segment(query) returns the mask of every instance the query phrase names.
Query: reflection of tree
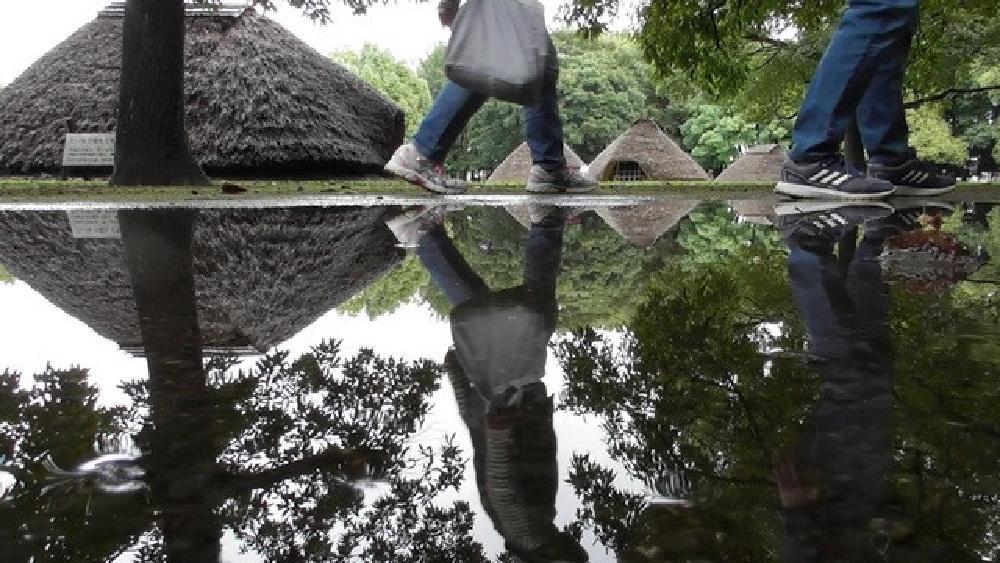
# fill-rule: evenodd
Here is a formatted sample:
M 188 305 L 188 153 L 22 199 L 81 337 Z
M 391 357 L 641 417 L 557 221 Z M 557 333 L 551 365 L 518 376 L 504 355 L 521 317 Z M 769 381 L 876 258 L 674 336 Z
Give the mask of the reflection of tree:
M 222 530 L 227 528 L 269 560 L 422 560 L 423 554 L 436 554 L 437 560 L 454 560 L 481 553 L 481 547 L 470 538 L 472 517 L 465 503 L 435 508 L 431 501 L 441 490 L 457 486 L 461 479 L 459 451 L 451 445 L 412 452 L 406 445 L 428 410 L 427 398 L 437 387 L 440 367 L 430 362 L 403 363 L 365 350 L 345 360 L 336 343 L 324 343 L 292 361 L 281 351 L 264 357 L 253 370 L 234 372 L 232 361 L 214 360 L 203 366 L 190 247 L 194 213 L 183 211 L 129 211 L 119 215 L 149 371 L 149 380 L 125 385 L 132 407 L 111 412 L 95 408 L 96 391 L 87 384 L 85 370 L 48 371 L 33 392 L 20 392 L 8 373 L 0 390 L 1 430 L 10 446 L 18 483 L 0 510 L 16 559 L 101 561 L 135 545 L 144 560 L 218 561 Z M 50 491 L 45 488 L 48 470 L 39 457 L 50 453 L 58 464 L 71 469 L 86 460 L 100 432 L 126 432 L 144 453 L 126 462 L 146 485 L 147 494 L 83 496 L 66 487 Z M 355 482 L 370 478 L 386 481 L 389 491 L 368 508 Z M 93 479 L 78 469 L 71 484 L 85 485 Z M 343 528 L 338 540 L 334 528 Z
M 569 479 L 582 503 L 580 521 L 626 560 L 643 560 L 642 554 L 656 551 L 668 560 L 689 557 L 724 561 L 773 560 L 781 530 L 771 455 L 788 446 L 817 399 L 817 382 L 800 362 L 781 352 L 802 350 L 806 341 L 790 298 L 782 249 L 750 241 L 710 258 L 710 250 L 661 271 L 622 335 L 582 329 L 561 340 L 556 353 L 568 376 L 563 401 L 571 411 L 599 415 L 610 441 L 609 453 L 658 497 L 682 497 L 692 504 L 646 507 L 642 495 L 615 487 L 613 472 L 585 457 L 575 458 Z M 1000 451 L 1000 417 L 995 409 L 1000 358 L 983 344 L 999 331 L 987 295 L 972 301 L 961 284 L 942 294 L 912 294 L 899 287 L 892 290 L 891 332 L 896 356 L 891 429 L 893 467 L 887 474 L 895 526 L 901 542 L 897 553 L 939 554 L 942 560 L 967 560 L 971 552 L 987 559 L 997 555 L 996 532 L 1000 518 L 996 501 L 1000 485 L 995 468 Z M 693 215 L 681 232 L 678 243 L 695 252 L 685 230 L 703 225 L 703 218 Z
M 803 340 L 798 324 L 780 321 L 793 318 L 788 290 L 774 280 L 782 277 L 783 254 L 758 245 L 744 246 L 742 250 L 705 265 L 678 264 L 660 273 L 622 338 L 587 330 L 578 331 L 558 344 L 557 355 L 568 376 L 563 398 L 569 410 L 600 415 L 610 442 L 609 454 L 621 461 L 631 475 L 643 481 L 656 496 L 695 500 L 694 511 L 673 507 L 647 513 L 640 510 L 639 497 L 613 488 L 609 471 L 582 457 L 574 461 L 570 479 L 585 502 L 584 520 L 619 552 L 642 552 L 643 542 L 653 542 L 659 552 L 731 560 L 759 560 L 766 551 L 766 540 L 778 525 L 769 484 L 771 452 L 785 443 L 789 423 L 799 417 L 814 391 L 800 366 L 788 361 L 769 361 L 762 349 L 797 349 Z M 779 334 L 768 333 L 766 323 L 779 323 Z

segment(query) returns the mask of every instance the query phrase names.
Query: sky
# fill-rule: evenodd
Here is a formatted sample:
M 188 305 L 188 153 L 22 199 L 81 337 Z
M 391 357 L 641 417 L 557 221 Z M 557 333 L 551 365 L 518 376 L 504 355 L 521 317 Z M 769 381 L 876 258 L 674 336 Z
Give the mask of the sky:
M 372 7 L 367 15 L 357 16 L 334 0 L 333 23 L 325 26 L 315 24 L 296 10 L 288 7 L 283 0 L 276 0 L 280 10 L 268 14 L 323 55 L 341 49 L 356 49 L 369 42 L 390 50 L 394 55 L 414 66 L 438 43 L 448 41 L 448 30 L 438 22 L 435 1 L 419 3 L 407 0 Z M 6 1 L 0 21 L 0 85 L 9 84 L 35 61 L 76 30 L 96 17 L 98 11 L 109 4 L 111 0 L 32 0 L 28 2 Z M 542 0 L 551 28 L 555 28 L 554 17 L 562 0 Z

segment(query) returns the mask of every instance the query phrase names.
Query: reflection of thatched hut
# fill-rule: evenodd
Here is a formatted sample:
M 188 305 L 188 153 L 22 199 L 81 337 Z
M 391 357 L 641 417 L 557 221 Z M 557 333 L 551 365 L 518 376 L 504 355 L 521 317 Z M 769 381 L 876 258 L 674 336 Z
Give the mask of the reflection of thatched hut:
M 521 206 L 508 206 L 504 208 L 510 216 L 514 218 L 519 224 L 526 228 L 530 228 L 532 222 L 530 216 L 530 207 L 526 205 Z
M 634 180 L 696 180 L 709 179 L 708 175 L 695 160 L 688 155 L 651 120 L 643 119 L 638 121 L 628 130 L 617 138 L 603 151 L 599 154 L 589 166 L 588 175 L 594 179 L 627 181 Z
M 778 145 L 772 144 L 749 147 L 743 154 L 719 175 L 716 179 L 720 181 L 741 181 L 778 182 L 782 165 L 786 158 L 786 152 Z
M 493 172 L 487 180 L 494 181 L 520 182 L 527 180 L 532 163 L 531 153 L 528 144 L 524 142 L 512 151 L 507 157 Z M 578 155 L 569 146 L 564 144 L 564 154 L 568 168 L 581 168 L 584 164 Z
M 402 139 L 404 117 L 398 107 L 347 70 L 319 54 L 274 21 L 248 10 L 210 16 L 188 15 L 186 31 L 186 81 L 187 127 L 193 154 L 209 173 L 234 176 L 261 176 L 295 174 L 332 174 L 378 171 Z M 0 174 L 26 174 L 56 171 L 60 165 L 68 118 L 77 132 L 109 132 L 114 131 L 121 55 L 122 18 L 119 10 L 107 10 L 61 43 L 0 92 Z
M 775 214 L 773 202 L 765 199 L 754 199 L 752 200 L 734 200 L 730 202 L 731 207 L 741 221 L 748 223 L 764 225 L 772 225 Z
M 206 350 L 262 350 L 286 340 L 366 286 L 401 259 L 394 237 L 381 221 L 382 208 L 290 208 L 255 210 L 199 210 L 193 233 L 193 254 L 199 322 Z M 0 260 L 19 278 L 60 308 L 129 351 L 142 348 L 138 318 L 121 239 L 74 238 L 68 214 L 55 211 L 0 212 Z
M 635 246 L 643 248 L 651 246 L 666 233 L 677 227 L 679 223 L 699 203 L 694 200 L 679 200 L 675 201 L 644 205 L 599 208 L 595 211 L 609 226 Z

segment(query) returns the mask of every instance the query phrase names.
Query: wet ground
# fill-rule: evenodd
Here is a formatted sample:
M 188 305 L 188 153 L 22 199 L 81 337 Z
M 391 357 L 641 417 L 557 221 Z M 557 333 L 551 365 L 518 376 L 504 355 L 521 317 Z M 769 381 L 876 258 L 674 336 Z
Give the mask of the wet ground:
M 703 201 L 678 199 L 524 199 L 454 202 L 438 207 L 412 207 L 425 201 L 366 200 L 375 206 L 260 201 L 236 206 L 7 205 L 0 215 L 0 409 L 0 560 L 7 561 L 942 561 L 987 561 L 1000 556 L 1000 409 L 1000 209 L 988 201 L 893 201 L 886 205 L 816 206 L 747 199 Z

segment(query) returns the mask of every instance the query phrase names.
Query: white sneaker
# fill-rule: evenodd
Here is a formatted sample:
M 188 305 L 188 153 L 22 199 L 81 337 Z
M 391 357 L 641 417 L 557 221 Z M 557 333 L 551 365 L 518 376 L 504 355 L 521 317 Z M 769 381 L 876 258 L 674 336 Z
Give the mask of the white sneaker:
M 401 146 L 395 151 L 392 157 L 384 167 L 385 171 L 434 193 L 448 195 L 461 194 L 467 192 L 468 183 L 447 176 L 442 165 L 431 161 L 421 155 L 411 142 Z

